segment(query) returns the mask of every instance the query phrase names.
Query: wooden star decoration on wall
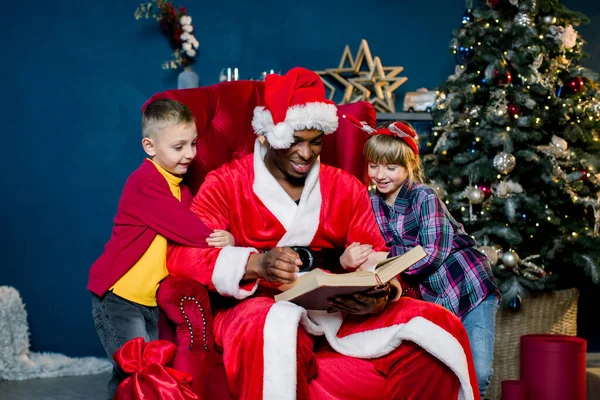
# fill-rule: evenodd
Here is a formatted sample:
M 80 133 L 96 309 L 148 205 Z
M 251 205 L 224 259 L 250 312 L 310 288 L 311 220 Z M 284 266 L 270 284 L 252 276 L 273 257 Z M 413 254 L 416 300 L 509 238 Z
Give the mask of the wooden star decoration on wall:
M 397 76 L 405 69 L 401 66 L 383 67 L 380 58 L 372 56 L 367 41 L 363 39 L 355 56 L 353 56 L 349 46 L 345 46 L 338 68 L 328 68 L 322 71 L 317 71 L 329 92 L 328 98 L 334 101 L 336 89 L 340 87 L 343 91 L 342 100 L 337 104 L 346 104 L 362 100 L 370 102 L 378 112 L 386 112 L 391 113 L 395 112 L 395 106 L 394 91 L 405 82 L 408 78 Z

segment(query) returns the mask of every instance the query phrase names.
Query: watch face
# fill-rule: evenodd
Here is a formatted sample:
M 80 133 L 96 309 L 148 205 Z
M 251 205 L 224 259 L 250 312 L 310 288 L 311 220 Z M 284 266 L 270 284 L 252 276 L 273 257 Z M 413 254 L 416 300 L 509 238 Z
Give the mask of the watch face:
M 314 258 L 312 254 L 312 251 L 308 248 L 299 247 L 297 248 L 291 248 L 298 253 L 300 258 L 302 262 L 302 264 L 300 267 L 300 272 L 304 272 L 312 270 L 314 267 Z

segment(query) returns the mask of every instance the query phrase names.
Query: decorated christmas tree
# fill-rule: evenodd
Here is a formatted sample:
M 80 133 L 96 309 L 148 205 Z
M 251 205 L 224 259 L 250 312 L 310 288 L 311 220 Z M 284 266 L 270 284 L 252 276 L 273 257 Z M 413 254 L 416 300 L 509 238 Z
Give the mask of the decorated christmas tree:
M 600 250 L 599 224 L 600 220 L 600 103 L 596 74 L 582 66 L 584 40 L 577 34 L 576 26 L 587 21 L 584 15 L 567 9 L 556 0 L 490 0 L 474 5 L 470 0 L 462 20 L 462 25 L 453 32 L 450 47 L 456 58 L 456 71 L 440 87 L 437 108 L 433 111 L 434 129 L 424 144 L 424 164 L 432 186 L 444 200 L 453 215 L 463 223 L 468 233 L 475 237 L 481 250 L 490 260 L 506 305 L 518 308 L 521 299 L 531 292 L 580 285 L 584 278 L 599 282 Z

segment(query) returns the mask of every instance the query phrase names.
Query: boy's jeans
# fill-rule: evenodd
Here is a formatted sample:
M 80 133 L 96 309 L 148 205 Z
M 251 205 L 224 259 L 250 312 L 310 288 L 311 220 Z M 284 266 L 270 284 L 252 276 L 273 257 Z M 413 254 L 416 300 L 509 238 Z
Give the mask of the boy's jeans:
M 109 291 L 101 298 L 92 293 L 92 313 L 97 333 L 108 356 L 113 363 L 113 369 L 112 376 L 107 386 L 108 400 L 113 398 L 119 384 L 126 376 L 117 368 L 112 355 L 126 342 L 137 337 L 142 337 L 146 342 L 158 339 L 158 322 L 159 312 L 158 307 L 150 307 L 131 302 L 116 295 Z
M 498 307 L 498 300 L 496 296 L 492 294 L 487 296 L 484 300 L 466 315 L 463 322 L 467 332 L 472 350 L 473 357 L 480 393 L 482 400 L 490 382 L 493 372 L 492 366 L 493 362 L 495 335 L 495 324 L 496 314 Z

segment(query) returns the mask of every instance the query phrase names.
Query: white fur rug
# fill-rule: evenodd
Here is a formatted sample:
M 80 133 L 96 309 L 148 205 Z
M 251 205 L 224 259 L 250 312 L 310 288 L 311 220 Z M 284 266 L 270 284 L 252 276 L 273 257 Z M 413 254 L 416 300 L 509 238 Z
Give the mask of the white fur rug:
M 92 357 L 73 358 L 57 353 L 38 353 L 30 352 L 29 330 L 25 308 L 18 292 L 15 288 L 7 286 L 0 286 L 0 380 L 24 380 L 36 378 L 45 378 L 65 376 L 88 375 L 112 371 L 112 365 L 108 359 Z

